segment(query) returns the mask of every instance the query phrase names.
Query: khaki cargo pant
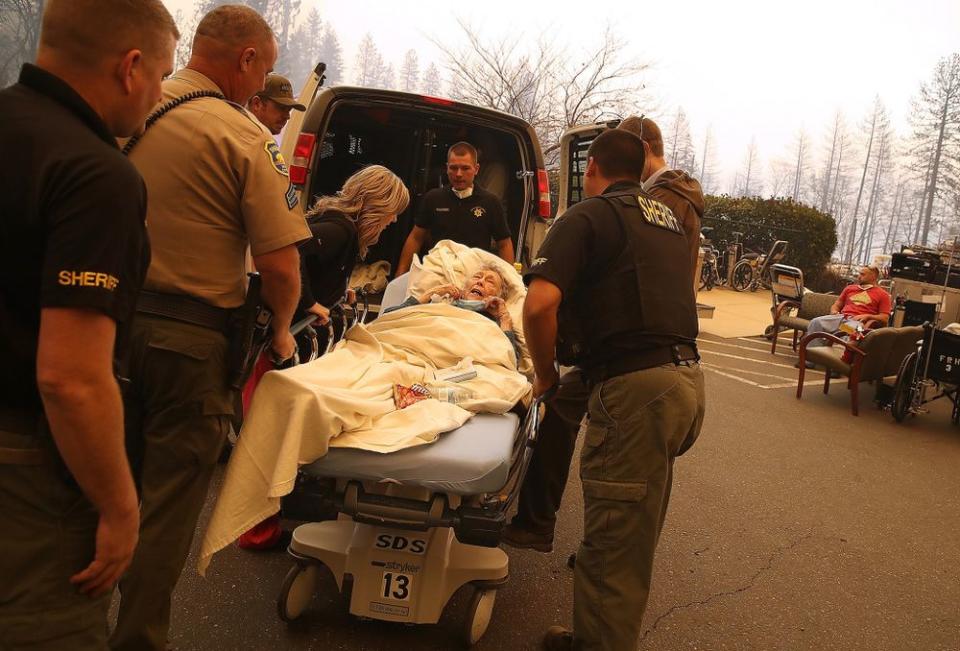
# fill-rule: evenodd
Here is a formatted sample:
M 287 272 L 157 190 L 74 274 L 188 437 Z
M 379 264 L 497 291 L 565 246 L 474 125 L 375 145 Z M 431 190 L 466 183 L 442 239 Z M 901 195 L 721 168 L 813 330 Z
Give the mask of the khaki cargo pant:
M 172 593 L 183 568 L 217 460 L 228 433 L 234 406 L 234 392 L 228 389 L 226 377 L 227 338 L 217 331 L 139 313 L 133 323 L 129 375 L 132 383 L 125 396 L 128 450 L 142 503 L 140 541 L 130 569 L 120 583 L 121 599 L 117 626 L 110 640 L 110 648 L 131 651 L 165 650 L 169 625 Z
M 32 464 L 0 464 L 0 515 L 4 524 L 0 537 L 0 649 L 29 649 L 33 651 L 82 651 L 107 649 L 107 616 L 109 595 L 93 599 L 79 593 L 69 581 L 70 577 L 87 567 L 94 557 L 98 513 L 76 485 L 66 481 L 48 456 L 47 462 Z M 0 447 L 16 449 L 37 448 L 38 437 L 0 432 Z
M 634 651 L 637 647 L 642 619 L 650 588 L 654 554 L 669 502 L 674 460 L 696 442 L 702 423 L 705 405 L 703 374 L 698 364 L 676 366 L 671 364 L 614 377 L 592 388 L 588 410 L 589 422 L 584 435 L 580 469 L 584 498 L 584 538 L 577 555 L 574 586 L 574 648 L 586 651 Z

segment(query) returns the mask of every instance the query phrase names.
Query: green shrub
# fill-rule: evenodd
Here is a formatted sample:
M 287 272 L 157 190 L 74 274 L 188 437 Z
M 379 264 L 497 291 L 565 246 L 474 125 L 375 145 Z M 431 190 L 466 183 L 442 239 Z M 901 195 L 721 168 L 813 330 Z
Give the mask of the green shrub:
M 782 263 L 798 267 L 804 272 L 805 284 L 813 289 L 822 280 L 829 282 L 824 276 L 825 268 L 837 244 L 836 225 L 833 218 L 809 206 L 786 199 L 765 199 L 757 197 L 736 198 L 724 196 L 707 196 L 703 225 L 715 228 L 710 237 L 716 246 L 721 240 L 734 241 L 733 232 L 743 232 L 742 241 L 746 248 L 758 252 L 766 253 L 777 239 L 789 241 L 786 255 Z

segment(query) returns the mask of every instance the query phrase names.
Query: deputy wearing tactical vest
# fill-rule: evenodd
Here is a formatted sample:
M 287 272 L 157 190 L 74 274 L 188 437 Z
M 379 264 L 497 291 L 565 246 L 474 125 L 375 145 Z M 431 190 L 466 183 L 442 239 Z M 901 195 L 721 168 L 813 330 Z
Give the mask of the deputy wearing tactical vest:
M 650 586 L 654 552 L 666 511 L 675 457 L 689 449 L 699 435 L 704 411 L 704 387 L 695 340 L 698 328 L 687 242 L 681 226 L 668 208 L 645 193 L 639 184 L 645 156 L 641 140 L 627 131 L 612 130 L 599 135 L 590 147 L 583 186 L 589 198 L 566 211 L 549 233 L 527 275 L 529 289 L 524 308 L 525 331 L 536 371 L 534 395 L 548 395 L 559 383 L 555 363 L 579 366 L 590 390 L 580 472 L 584 497 L 584 538 L 577 556 L 574 590 L 574 631 L 552 626 L 544 640 L 544 648 L 620 651 L 635 650 Z

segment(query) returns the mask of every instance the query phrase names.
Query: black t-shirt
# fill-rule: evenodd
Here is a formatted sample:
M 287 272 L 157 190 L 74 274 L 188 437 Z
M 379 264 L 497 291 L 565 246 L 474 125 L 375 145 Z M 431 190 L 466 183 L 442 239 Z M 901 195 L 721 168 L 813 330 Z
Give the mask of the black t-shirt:
M 343 212 L 327 211 L 320 215 L 309 218 L 308 223 L 312 234 L 312 238 L 300 244 L 302 290 L 298 316 L 304 316 L 305 311 L 316 302 L 328 308 L 343 296 L 356 263 L 359 250 L 359 235 L 356 227 Z
M 99 116 L 67 83 L 39 68 L 28 64 L 23 67 L 18 83 L 0 92 L 0 207 L 0 356 L 5 370 L 0 375 L 0 406 L 37 410 L 41 405 L 35 370 L 41 307 L 92 308 L 121 323 L 130 318 L 149 263 L 149 247 L 145 230 L 146 188 L 138 172 L 117 147 L 116 142 Z
M 499 198 L 475 185 L 471 196 L 462 200 L 448 187 L 434 189 L 426 193 L 423 198 L 415 219 L 415 225 L 430 230 L 433 243 L 446 239 L 452 240 L 470 247 L 490 250 L 492 241 L 496 242 L 512 237 Z

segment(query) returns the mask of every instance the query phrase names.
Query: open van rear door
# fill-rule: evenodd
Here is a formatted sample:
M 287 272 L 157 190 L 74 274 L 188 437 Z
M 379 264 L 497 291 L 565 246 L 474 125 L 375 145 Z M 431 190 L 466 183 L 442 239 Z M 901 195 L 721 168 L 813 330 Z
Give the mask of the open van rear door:
M 566 209 L 583 199 L 583 174 L 586 168 L 587 160 L 586 153 L 593 140 L 606 129 L 616 127 L 620 121 L 578 126 L 566 130 L 562 135 L 560 141 L 559 181 L 556 218 L 561 218 Z M 552 222 L 535 220 L 530 237 L 530 250 L 534 252 L 538 251 Z
M 564 132 L 560 140 L 560 169 L 558 207 L 557 216 L 561 217 L 564 211 L 584 198 L 583 189 L 583 177 L 587 164 L 587 152 L 594 139 L 601 133 L 610 128 L 614 128 L 619 124 L 619 120 L 607 122 L 574 127 Z
M 281 144 L 281 153 L 285 161 L 289 164 L 293 161 L 294 151 L 306 113 L 306 111 L 291 111 L 290 118 L 283 132 Z M 319 62 L 305 81 L 296 101 L 309 109 L 316 95 L 322 87 L 325 79 L 326 63 Z

